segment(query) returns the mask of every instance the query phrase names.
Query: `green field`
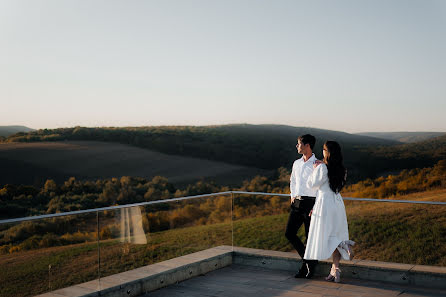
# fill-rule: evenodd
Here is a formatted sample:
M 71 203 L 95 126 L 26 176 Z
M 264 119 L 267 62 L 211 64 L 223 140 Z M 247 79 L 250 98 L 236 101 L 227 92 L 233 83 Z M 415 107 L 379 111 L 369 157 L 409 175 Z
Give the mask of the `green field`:
M 231 221 L 212 225 L 193 226 L 146 234 L 148 242 L 142 245 L 122 243 L 115 239 L 101 240 L 100 245 L 100 273 L 98 270 L 98 254 L 96 241 L 71 245 L 16 252 L 0 256 L 0 264 L 3 268 L 0 272 L 0 291 L 3 296 L 29 296 L 48 291 L 95 279 L 99 272 L 102 277 L 220 245 L 232 245 Z M 346 202 L 349 224 L 350 238 L 358 243 L 355 247 L 356 258 L 392 262 L 446 266 L 446 227 L 445 208 L 441 206 L 404 205 L 395 203 L 357 202 Z M 234 221 L 234 245 L 246 247 L 282 251 L 293 250 L 283 235 L 288 214 L 282 214 L 242 219 Z M 436 201 L 446 201 L 446 189 L 405 196 L 405 199 Z

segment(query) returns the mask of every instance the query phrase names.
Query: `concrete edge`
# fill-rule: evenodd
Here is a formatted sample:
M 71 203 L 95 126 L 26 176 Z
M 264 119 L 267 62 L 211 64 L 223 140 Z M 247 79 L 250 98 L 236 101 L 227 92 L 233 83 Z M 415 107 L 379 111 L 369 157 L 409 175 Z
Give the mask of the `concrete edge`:
M 46 293 L 37 297 L 94 297 L 99 296 L 103 297 L 138 296 L 163 287 L 228 266 L 232 264 L 232 247 L 220 246 L 168 260 L 154 264 L 145 266 L 132 270 L 108 276 L 103 278 Z
M 160 288 L 234 264 L 261 267 L 276 270 L 285 270 L 294 273 L 300 268 L 302 261 L 297 253 L 285 252 L 227 246 L 216 247 L 124 272 L 65 288 L 43 294 L 37 297 L 90 297 L 103 296 L 107 297 L 138 296 Z M 341 269 L 344 277 L 366 280 L 433 288 L 446 289 L 446 267 L 403 264 L 362 260 L 355 260 L 351 261 L 341 261 Z M 325 276 L 331 268 L 331 261 L 320 261 L 315 272 L 315 276 Z
M 429 266 L 362 260 L 353 260 L 351 261 L 341 261 L 341 270 L 344 277 L 364 280 L 377 281 L 389 283 L 425 287 L 442 289 L 446 289 L 446 267 Z M 254 249 L 234 247 L 233 264 L 263 267 L 269 269 L 286 270 L 295 273 L 300 268 L 302 261 L 299 255 L 295 253 L 270 251 Z M 315 271 L 315 276 L 327 276 L 330 270 L 332 262 L 326 261 L 319 261 Z

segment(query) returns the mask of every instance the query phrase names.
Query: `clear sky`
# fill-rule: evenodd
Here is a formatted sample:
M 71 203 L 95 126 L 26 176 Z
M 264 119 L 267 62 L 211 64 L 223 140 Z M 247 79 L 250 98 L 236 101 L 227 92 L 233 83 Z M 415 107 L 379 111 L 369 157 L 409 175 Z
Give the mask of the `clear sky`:
M 229 1 L 190 0 L 128 1 L 0 0 L 0 125 L 23 125 L 33 128 L 48 128 L 82 126 L 208 125 L 229 123 L 280 124 L 312 127 L 350 132 L 377 131 L 446 131 L 446 0 L 373 0 L 281 1 L 243 0 Z

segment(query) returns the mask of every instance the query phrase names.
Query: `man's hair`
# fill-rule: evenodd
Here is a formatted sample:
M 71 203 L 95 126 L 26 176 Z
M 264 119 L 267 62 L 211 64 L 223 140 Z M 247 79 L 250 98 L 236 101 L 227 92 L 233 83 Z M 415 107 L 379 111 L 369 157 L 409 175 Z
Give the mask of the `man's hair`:
M 311 149 L 312 150 L 313 150 L 316 140 L 316 139 L 313 135 L 309 134 L 305 134 L 298 137 L 298 141 L 299 140 L 304 144 L 309 144 Z

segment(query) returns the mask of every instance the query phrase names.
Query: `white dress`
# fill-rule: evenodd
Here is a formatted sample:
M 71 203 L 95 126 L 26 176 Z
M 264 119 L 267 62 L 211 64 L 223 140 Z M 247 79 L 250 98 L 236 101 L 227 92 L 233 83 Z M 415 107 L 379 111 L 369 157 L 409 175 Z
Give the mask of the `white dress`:
M 307 185 L 318 189 L 315 202 L 311 216 L 311 220 L 304 259 L 311 260 L 324 260 L 331 257 L 337 247 L 343 259 L 348 260 L 349 256 L 346 248 L 348 244 L 352 245 L 355 243 L 349 240 L 348 227 L 344 203 L 340 194 L 333 192 L 329 186 L 328 175 L 328 170 L 326 164 L 320 164 L 314 171 L 308 180 Z

